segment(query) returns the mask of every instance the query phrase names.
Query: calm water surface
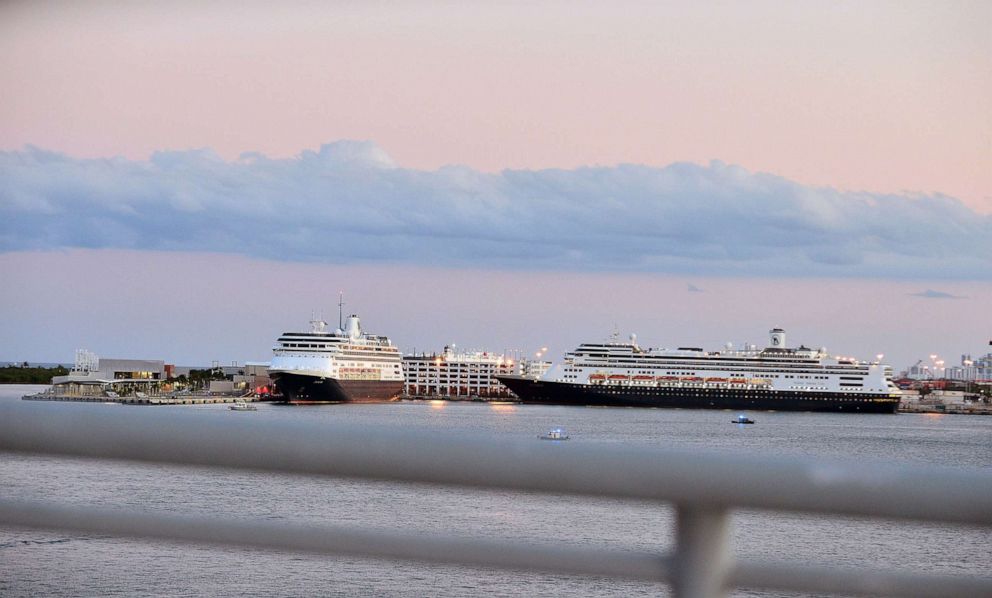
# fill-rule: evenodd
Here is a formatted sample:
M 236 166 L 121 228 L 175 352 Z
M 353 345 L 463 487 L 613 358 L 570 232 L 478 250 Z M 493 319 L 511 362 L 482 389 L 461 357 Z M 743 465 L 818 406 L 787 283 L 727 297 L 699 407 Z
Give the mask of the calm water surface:
M 670 549 L 673 519 L 670 508 L 638 502 L 318 479 L 294 476 L 2 455 L 0 459 L 0 493 L 9 498 L 51 500 L 75 504 L 306 523 L 352 525 L 386 529 L 656 551 Z M 476 433 L 529 439 L 556 426 L 566 427 L 574 442 L 633 445 L 768 455 L 794 455 L 986 468 L 992 475 L 992 417 L 942 415 L 846 415 L 752 412 L 755 426 L 734 426 L 728 411 L 583 408 L 416 402 L 383 405 L 260 406 L 257 412 L 230 412 L 223 406 L 141 407 L 93 404 L 44 403 L 47 409 L 85 408 L 113 413 L 121 409 L 180 409 L 255 420 L 326 420 L 365 426 L 375 435 L 395 427 Z M 97 536 L 0 528 L 0 596 L 430 596 L 568 594 L 583 596 L 665 595 L 666 588 L 644 583 L 378 561 L 154 543 Z M 734 549 L 742 557 L 988 576 L 992 570 L 992 533 L 972 527 L 881 522 L 741 511 L 734 515 Z M 0 387 L 0 401 L 14 401 L 38 387 Z M 734 596 L 777 596 L 782 594 L 738 590 Z

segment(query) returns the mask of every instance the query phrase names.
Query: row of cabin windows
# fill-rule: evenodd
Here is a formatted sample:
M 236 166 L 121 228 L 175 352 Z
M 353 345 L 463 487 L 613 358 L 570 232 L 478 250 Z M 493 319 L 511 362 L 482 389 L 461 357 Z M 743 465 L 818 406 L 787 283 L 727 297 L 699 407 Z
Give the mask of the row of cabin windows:
M 694 368 L 698 371 L 725 371 L 725 367 L 720 367 L 720 363 L 710 365 L 699 365 Z M 664 366 L 661 364 L 644 364 L 640 361 L 641 365 L 636 365 L 632 367 L 628 366 L 628 369 L 645 369 L 654 370 Z M 615 360 L 612 360 L 604 364 L 584 364 L 585 368 L 597 367 L 601 367 L 618 364 Z M 804 374 L 816 374 L 823 369 L 809 370 L 798 369 L 795 375 Z M 750 371 L 754 374 L 770 375 L 771 374 L 757 367 L 755 367 Z M 862 376 L 867 375 L 868 371 L 856 371 L 848 373 Z M 816 376 L 820 379 L 829 379 L 829 376 Z M 687 372 L 669 372 L 674 374 L 685 373 Z M 691 375 L 696 372 L 688 372 L 687 374 Z M 734 375 L 743 375 L 741 374 L 731 374 Z M 573 371 L 579 371 L 578 369 Z
M 764 372 L 752 372 L 749 374 L 737 373 L 733 373 L 728 376 L 733 377 L 740 377 L 742 378 L 750 376 L 759 375 L 769 378 L 779 378 L 779 377 L 791 379 L 795 378 L 806 379 L 817 379 L 828 380 L 829 376 L 790 375 L 773 374 Z M 684 375 L 689 376 L 694 375 L 698 375 L 701 371 L 666 371 L 665 375 Z M 575 370 L 565 369 L 565 371 L 578 371 L 580 370 Z

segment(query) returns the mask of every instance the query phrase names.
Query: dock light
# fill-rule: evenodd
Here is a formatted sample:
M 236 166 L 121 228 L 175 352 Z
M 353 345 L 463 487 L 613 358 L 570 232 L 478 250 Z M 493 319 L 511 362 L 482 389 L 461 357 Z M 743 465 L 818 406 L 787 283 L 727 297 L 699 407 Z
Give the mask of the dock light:
M 878 361 L 881 361 L 883 359 L 884 355 L 885 354 L 877 354 L 876 357 Z
M 546 347 L 542 347 L 541 350 L 541 352 L 547 352 L 548 350 L 548 348 Z

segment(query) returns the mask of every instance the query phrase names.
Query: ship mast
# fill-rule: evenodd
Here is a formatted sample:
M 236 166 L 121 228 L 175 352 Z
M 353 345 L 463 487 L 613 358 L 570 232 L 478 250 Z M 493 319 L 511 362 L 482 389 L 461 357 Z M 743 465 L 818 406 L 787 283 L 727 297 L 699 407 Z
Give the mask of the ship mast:
M 341 330 L 343 329 L 343 304 L 344 306 L 343 297 L 343 291 L 339 291 L 339 324 L 338 329 Z

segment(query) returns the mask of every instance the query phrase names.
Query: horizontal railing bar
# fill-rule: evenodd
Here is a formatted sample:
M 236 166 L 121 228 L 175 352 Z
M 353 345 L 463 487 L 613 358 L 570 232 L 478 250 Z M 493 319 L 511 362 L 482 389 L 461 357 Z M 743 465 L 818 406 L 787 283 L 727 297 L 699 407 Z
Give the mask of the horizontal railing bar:
M 842 567 L 816 566 L 779 562 L 762 562 L 748 561 L 739 563 L 729 577 L 734 586 L 794 592 L 808 592 L 844 595 L 881 596 L 925 598 L 973 598 L 979 596 L 992 596 L 992 578 L 909 573 L 901 572 L 857 569 Z
M 190 542 L 246 548 L 281 550 L 327 555 L 408 560 L 437 564 L 538 571 L 562 574 L 622 578 L 667 583 L 670 573 L 670 559 L 660 554 L 543 544 L 528 544 L 473 538 L 461 538 L 364 530 L 340 526 L 317 526 L 264 521 L 221 519 L 214 517 L 144 513 L 117 510 L 0 500 L 0 525 L 134 537 L 163 541 Z
M 470 566 L 671 583 L 674 558 L 645 552 L 516 543 L 474 538 L 441 537 L 382 531 L 370 531 L 338 526 L 317 526 L 196 516 L 152 513 L 0 500 L 0 525 L 122 536 L 157 540 L 341 556 L 404 560 L 443 565 Z M 992 579 L 953 577 L 798 565 L 789 563 L 761 563 L 738 561 L 727 577 L 729 586 L 856 595 L 966 598 L 992 594 Z
M 103 409 L 87 405 L 0 404 L 0 451 L 120 459 L 145 462 L 214 466 L 404 482 L 416 482 L 654 500 L 697 506 L 761 509 L 991 525 L 992 521 L 992 477 L 986 471 L 861 462 L 835 462 L 626 447 L 609 444 L 471 437 L 466 435 L 310 421 L 232 420 L 226 413 L 178 412 L 122 407 Z

